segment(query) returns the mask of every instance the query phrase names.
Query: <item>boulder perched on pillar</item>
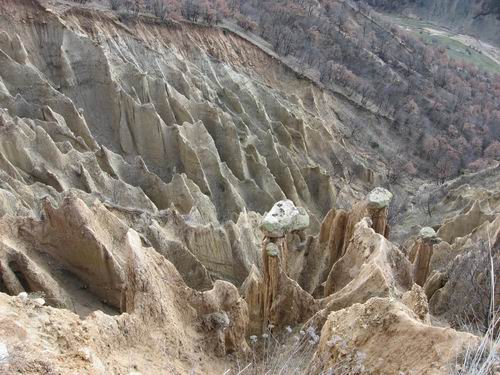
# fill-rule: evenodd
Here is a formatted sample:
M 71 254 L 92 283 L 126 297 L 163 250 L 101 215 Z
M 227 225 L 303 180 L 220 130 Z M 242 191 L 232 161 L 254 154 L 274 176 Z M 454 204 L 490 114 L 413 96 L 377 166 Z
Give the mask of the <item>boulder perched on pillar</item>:
M 413 279 L 416 284 L 423 286 L 427 279 L 429 271 L 429 267 L 433 252 L 433 245 L 440 241 L 435 231 L 429 227 L 423 227 L 420 231 L 417 239 L 414 243 L 409 253 L 409 258 L 413 265 Z
M 382 209 L 388 207 L 392 199 L 393 195 L 391 192 L 384 188 L 380 187 L 377 187 L 368 194 L 367 199 L 369 208 Z
M 318 242 L 318 249 L 316 250 L 314 268 L 311 266 L 310 278 L 316 281 L 317 288 L 312 295 L 321 295 L 328 296 L 331 291 L 323 291 L 321 284 L 325 282 L 333 266 L 345 253 L 354 234 L 356 224 L 366 217 L 370 218 L 370 226 L 376 233 L 380 234 L 386 238 L 389 236 L 389 226 L 387 222 L 388 212 L 388 207 L 393 196 L 391 192 L 381 187 L 377 187 L 367 194 L 364 200 L 357 203 L 348 211 L 332 208 L 325 218 L 321 226 Z
M 249 329 L 252 333 L 259 333 L 265 330 L 269 323 L 278 326 L 294 325 L 303 322 L 310 316 L 316 312 L 319 304 L 310 294 L 301 288 L 299 284 L 288 276 L 287 265 L 287 257 L 288 251 L 286 234 L 297 231 L 305 230 L 309 224 L 309 217 L 304 209 L 295 207 L 291 200 L 278 201 L 265 216 L 261 225 L 261 229 L 264 235 L 262 246 L 262 273 L 259 273 L 255 267 L 242 286 L 241 291 L 248 305 L 251 318 Z
M 304 230 L 309 226 L 309 216 L 303 208 L 295 206 L 291 200 L 281 200 L 275 204 L 269 212 L 263 218 L 260 228 L 266 237 L 278 238 L 279 237 L 284 237 L 287 233 L 295 231 Z

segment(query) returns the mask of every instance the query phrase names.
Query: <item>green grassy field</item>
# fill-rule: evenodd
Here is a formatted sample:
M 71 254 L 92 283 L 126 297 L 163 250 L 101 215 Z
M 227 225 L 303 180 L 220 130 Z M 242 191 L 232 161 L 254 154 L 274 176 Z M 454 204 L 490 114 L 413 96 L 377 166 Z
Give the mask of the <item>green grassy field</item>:
M 453 33 L 445 28 L 438 26 L 429 22 L 413 19 L 397 17 L 385 14 L 384 18 L 403 27 L 427 43 L 437 46 L 444 46 L 447 50 L 449 57 L 458 60 L 473 64 L 482 70 L 500 74 L 500 64 L 479 51 L 452 37 Z M 440 34 L 433 34 L 426 28 L 435 30 Z

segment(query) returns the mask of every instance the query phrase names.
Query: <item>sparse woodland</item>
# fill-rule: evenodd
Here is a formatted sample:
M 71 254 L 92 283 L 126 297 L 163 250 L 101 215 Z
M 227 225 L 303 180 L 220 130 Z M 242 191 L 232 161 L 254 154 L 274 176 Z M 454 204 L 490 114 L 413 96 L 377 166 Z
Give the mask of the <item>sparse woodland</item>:
M 479 0 L 477 1 L 473 1 L 468 4 L 472 9 L 473 12 L 476 17 L 483 15 L 490 14 L 490 13 L 496 15 L 500 17 L 500 3 L 495 0 Z M 366 0 L 365 2 L 374 7 L 379 7 L 384 8 L 390 10 L 396 10 L 400 9 L 405 6 L 412 5 L 416 2 L 412 0 Z M 425 1 L 419 2 L 424 6 Z
M 257 34 L 270 43 L 279 55 L 295 59 L 301 70 L 309 72 L 327 87 L 340 89 L 376 111 L 380 115 L 390 119 L 392 131 L 408 145 L 405 156 L 411 163 L 403 163 L 396 157 L 392 168 L 402 172 L 424 173 L 441 182 L 466 170 L 480 170 L 500 157 L 500 76 L 481 71 L 474 66 L 450 59 L 445 49 L 432 47 L 405 32 L 402 28 L 385 24 L 373 16 L 370 6 L 362 2 L 351 4 L 343 1 L 288 0 L 284 1 L 254 0 L 179 1 L 175 0 L 145 0 L 143 4 L 127 1 L 124 6 L 130 9 L 141 6 L 158 16 L 214 24 L 226 19 L 233 20 L 242 28 Z

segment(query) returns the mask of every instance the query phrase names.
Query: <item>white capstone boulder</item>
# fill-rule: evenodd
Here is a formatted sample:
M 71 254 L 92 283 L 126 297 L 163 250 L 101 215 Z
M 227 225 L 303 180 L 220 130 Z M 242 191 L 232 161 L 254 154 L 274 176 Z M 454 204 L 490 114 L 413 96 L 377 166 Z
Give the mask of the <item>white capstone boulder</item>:
M 291 200 L 283 200 L 276 203 L 268 213 L 263 218 L 260 228 L 267 237 L 283 237 L 289 232 L 306 229 L 309 225 L 309 216 L 303 208 L 295 206 Z
M 368 194 L 367 198 L 369 207 L 372 208 L 382 209 L 383 208 L 388 207 L 392 199 L 393 195 L 391 192 L 384 188 L 380 187 L 377 187 Z
M 429 239 L 437 237 L 437 235 L 433 228 L 429 227 L 422 227 L 419 233 L 419 237 L 425 239 Z
M 434 229 L 430 227 L 422 227 L 419 233 L 418 237 L 424 240 L 425 241 L 429 241 L 435 243 L 437 243 L 441 241 Z

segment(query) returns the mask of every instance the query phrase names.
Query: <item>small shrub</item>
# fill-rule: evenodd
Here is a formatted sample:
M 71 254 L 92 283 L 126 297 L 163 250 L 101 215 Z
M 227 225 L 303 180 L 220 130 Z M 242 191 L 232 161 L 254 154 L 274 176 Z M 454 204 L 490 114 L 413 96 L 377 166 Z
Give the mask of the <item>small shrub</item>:
M 319 341 L 319 337 L 311 326 L 308 330 L 294 330 L 288 326 L 283 333 L 277 334 L 273 333 L 274 327 L 271 323 L 265 333 L 260 336 L 250 336 L 249 341 L 252 352 L 252 356 L 247 364 L 240 369 L 237 373 L 257 375 L 264 374 L 292 374 L 297 375 L 306 373 L 308 367 L 317 347 Z
M 500 356 L 498 349 L 500 346 L 500 319 L 498 306 L 496 302 L 496 295 L 495 291 L 496 281 L 496 276 L 493 251 L 499 249 L 491 245 L 491 238 L 489 235 L 487 247 L 489 251 L 489 264 L 485 268 L 489 268 L 490 284 L 489 312 L 488 327 L 479 344 L 468 346 L 463 353 L 459 356 L 450 372 L 450 375 L 490 375 L 497 374 L 500 369 Z
M 457 359 L 449 375 L 492 375 L 497 373 L 496 371 L 500 370 L 500 357 L 496 349 L 500 346 L 500 335 L 494 333 L 495 329 L 495 322 L 498 326 L 499 320 L 497 319 L 494 323 L 493 321 L 487 334 L 482 339 L 478 345 L 469 345 Z

